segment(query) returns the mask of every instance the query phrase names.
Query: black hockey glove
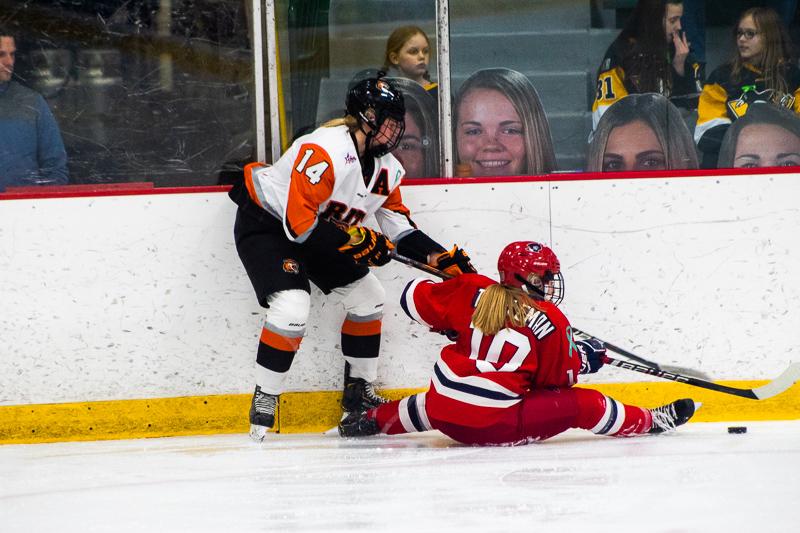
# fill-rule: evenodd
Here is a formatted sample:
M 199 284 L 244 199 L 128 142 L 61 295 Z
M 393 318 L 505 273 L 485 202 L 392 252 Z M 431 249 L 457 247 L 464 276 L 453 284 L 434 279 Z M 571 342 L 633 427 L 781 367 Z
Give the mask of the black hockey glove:
M 431 328 L 430 331 L 444 336 L 448 338 L 452 342 L 456 342 L 459 337 L 457 330 L 444 329 L 442 330 Z
M 348 233 L 351 237 L 351 242 L 339 247 L 339 251 L 347 255 L 350 255 L 356 263 L 372 266 L 382 266 L 388 263 L 391 259 L 389 255 L 389 251 L 394 249 L 394 245 L 382 234 L 366 227 L 355 226 L 348 229 Z
M 440 253 L 432 259 L 430 265 L 439 270 L 451 276 L 455 276 L 466 273 L 477 273 L 476 269 L 471 265 L 470 258 L 463 249 L 458 248 L 455 244 L 451 250 Z
M 579 374 L 587 374 L 597 372 L 603 365 L 603 359 L 606 354 L 606 348 L 601 340 L 594 338 L 577 341 L 576 345 L 581 356 L 581 366 Z

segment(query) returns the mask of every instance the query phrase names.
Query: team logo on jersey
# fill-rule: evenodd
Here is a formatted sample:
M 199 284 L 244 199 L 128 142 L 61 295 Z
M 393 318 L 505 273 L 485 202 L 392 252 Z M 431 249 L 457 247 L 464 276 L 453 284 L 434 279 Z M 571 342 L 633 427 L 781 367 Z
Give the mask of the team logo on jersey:
M 300 270 L 299 263 L 295 260 L 290 258 L 283 260 L 283 270 L 287 273 L 295 274 L 299 274 Z
M 357 158 L 351 154 L 349 153 L 348 152 L 345 156 L 345 163 L 347 164 L 351 164 L 356 162 L 357 160 Z

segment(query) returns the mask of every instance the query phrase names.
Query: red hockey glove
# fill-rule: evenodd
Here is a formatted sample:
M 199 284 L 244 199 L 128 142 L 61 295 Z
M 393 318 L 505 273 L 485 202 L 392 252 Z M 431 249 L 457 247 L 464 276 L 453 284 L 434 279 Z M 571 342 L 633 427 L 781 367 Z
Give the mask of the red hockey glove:
M 579 374 L 596 373 L 603 365 L 603 359 L 606 355 L 606 348 L 601 340 L 594 338 L 577 341 L 576 345 L 581 356 L 581 366 Z
M 464 250 L 455 246 L 449 251 L 441 253 L 433 258 L 430 265 L 439 270 L 452 276 L 455 276 L 466 273 L 477 273 L 476 269 L 471 265 L 469 257 Z
M 339 251 L 343 253 L 351 256 L 356 263 L 372 266 L 382 266 L 388 263 L 391 259 L 388 252 L 394 248 L 394 245 L 382 234 L 366 227 L 354 226 L 347 230 L 351 237 L 351 241 L 343 246 L 339 247 Z

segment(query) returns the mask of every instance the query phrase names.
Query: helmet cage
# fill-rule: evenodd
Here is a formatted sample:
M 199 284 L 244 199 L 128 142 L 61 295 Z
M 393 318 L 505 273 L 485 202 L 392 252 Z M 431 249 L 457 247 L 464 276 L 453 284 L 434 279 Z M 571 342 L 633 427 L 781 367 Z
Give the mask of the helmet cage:
M 366 117 L 375 117 L 376 115 L 373 108 L 369 108 L 364 112 L 359 114 L 362 124 L 366 124 L 372 129 L 369 131 L 364 131 L 366 138 L 365 144 L 367 153 L 374 157 L 381 157 L 389 153 L 399 145 L 405 130 L 404 116 L 399 119 L 392 113 L 384 113 L 381 118 L 370 119 Z
M 364 79 L 352 86 L 347 96 L 347 112 L 358 119 L 362 131 L 366 136 L 366 153 L 374 157 L 380 157 L 388 153 L 398 146 L 405 129 L 405 106 L 402 94 L 387 81 L 379 77 Z M 365 130 L 364 125 L 369 126 Z

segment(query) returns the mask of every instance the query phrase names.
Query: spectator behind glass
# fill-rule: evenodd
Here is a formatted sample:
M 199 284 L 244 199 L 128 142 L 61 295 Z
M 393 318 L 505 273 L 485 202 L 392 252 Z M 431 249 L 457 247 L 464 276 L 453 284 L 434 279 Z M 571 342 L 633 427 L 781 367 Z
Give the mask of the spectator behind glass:
M 705 51 L 706 47 L 706 0 L 684 0 L 684 14 L 682 18 L 682 24 L 689 42 L 691 51 L 700 63 L 705 65 L 706 59 Z M 766 6 L 775 10 L 786 27 L 790 26 L 794 20 L 797 8 L 797 0 L 773 0 L 761 2 Z
M 548 120 L 543 110 L 537 91 L 526 76 L 516 71 L 504 68 L 492 68 L 478 71 L 469 77 L 460 88 L 456 98 L 453 120 L 456 141 L 457 163 L 470 166 L 471 176 L 532 175 L 550 173 L 556 169 L 555 158 Z
M 768 8 L 753 8 L 743 12 L 733 33 L 737 51 L 732 61 L 717 68 L 711 75 L 700 97 L 697 124 L 694 137 L 703 156 L 702 168 L 715 168 L 722 140 L 731 123 L 746 114 L 751 103 L 763 101 L 800 113 L 800 73 L 792 58 L 790 39 L 776 12 Z
M 411 25 L 400 27 L 394 30 L 387 40 L 384 61 L 383 69 L 389 76 L 409 78 L 419 84 L 435 98 L 438 93 L 438 84 L 431 81 L 430 75 L 428 70 L 430 58 L 430 42 L 424 31 L 416 26 Z
M 440 176 L 439 165 L 438 121 L 436 111 L 437 103 L 432 96 L 418 84 L 408 78 L 387 78 L 403 95 L 405 103 L 405 131 L 398 147 L 393 153 L 402 164 L 406 172 L 405 179 Z
M 639 0 L 625 27 L 609 48 L 598 71 L 596 96 L 592 107 L 593 130 L 607 108 L 628 94 L 655 92 L 668 97 L 692 95 L 700 92 L 702 85 L 701 65 L 689 52 L 689 44 L 681 30 L 682 1 L 648 0 Z M 684 105 L 689 107 L 692 99 L 685 99 Z
M 59 185 L 66 184 L 68 180 L 66 153 L 58 126 L 43 97 L 34 91 L 13 80 L 16 51 L 16 37 L 8 30 L 0 26 L 0 193 L 10 186 L 49 185 Z
M 721 146 L 719 160 L 719 168 L 744 168 L 800 166 L 800 117 L 788 110 L 762 102 L 758 102 L 751 105 L 746 115 L 736 122 L 728 129 Z
M 600 120 L 589 147 L 587 158 L 587 170 L 591 172 L 691 169 L 698 168 L 697 156 L 691 135 L 677 108 L 663 96 L 655 93 L 627 95 L 609 108 Z

